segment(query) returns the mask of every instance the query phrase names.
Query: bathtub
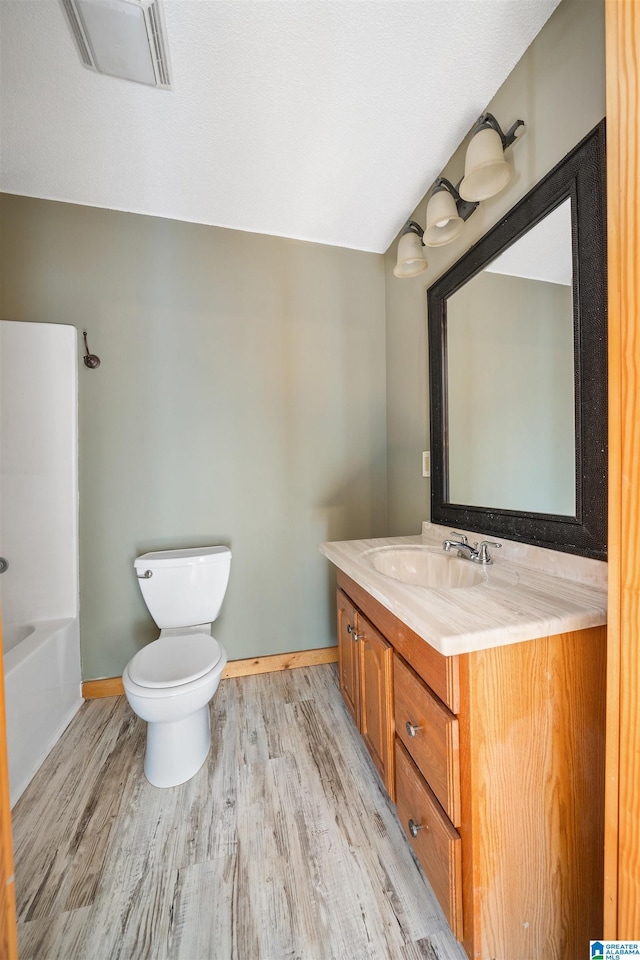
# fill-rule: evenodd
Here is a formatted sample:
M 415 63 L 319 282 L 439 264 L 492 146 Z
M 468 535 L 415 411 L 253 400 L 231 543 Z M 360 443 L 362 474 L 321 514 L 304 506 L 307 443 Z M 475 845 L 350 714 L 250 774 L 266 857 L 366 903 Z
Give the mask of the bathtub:
M 3 629 L 3 643 L 8 757 L 11 806 L 15 804 L 83 702 L 81 695 L 81 680 L 79 646 L 79 627 L 77 618 L 35 622 L 29 625 L 5 625 Z

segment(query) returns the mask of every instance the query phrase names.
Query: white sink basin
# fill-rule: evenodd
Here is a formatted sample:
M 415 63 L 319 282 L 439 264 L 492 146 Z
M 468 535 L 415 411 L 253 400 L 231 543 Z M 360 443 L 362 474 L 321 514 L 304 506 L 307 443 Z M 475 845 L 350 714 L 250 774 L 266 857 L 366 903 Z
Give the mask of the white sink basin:
M 368 554 L 368 558 L 375 570 L 391 578 L 404 583 L 435 589 L 456 589 L 473 587 L 488 581 L 485 569 L 481 566 L 438 549 L 421 545 L 409 545 L 400 547 L 389 546 L 372 549 Z

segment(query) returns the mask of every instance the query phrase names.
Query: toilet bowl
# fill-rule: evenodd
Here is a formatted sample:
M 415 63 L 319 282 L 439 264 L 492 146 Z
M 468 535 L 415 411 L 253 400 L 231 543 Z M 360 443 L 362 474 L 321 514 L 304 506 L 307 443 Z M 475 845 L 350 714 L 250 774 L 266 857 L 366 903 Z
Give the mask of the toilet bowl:
M 135 566 L 143 597 L 160 630 L 160 637 L 139 651 L 126 666 L 122 677 L 126 697 L 133 711 L 148 724 L 144 765 L 145 776 L 157 787 L 171 787 L 189 780 L 203 765 L 210 749 L 211 735 L 209 703 L 217 689 L 228 657 L 223 645 L 211 635 L 211 625 L 218 615 L 225 593 L 230 570 L 231 552 L 223 546 L 189 550 L 167 551 L 146 554 L 136 559 Z

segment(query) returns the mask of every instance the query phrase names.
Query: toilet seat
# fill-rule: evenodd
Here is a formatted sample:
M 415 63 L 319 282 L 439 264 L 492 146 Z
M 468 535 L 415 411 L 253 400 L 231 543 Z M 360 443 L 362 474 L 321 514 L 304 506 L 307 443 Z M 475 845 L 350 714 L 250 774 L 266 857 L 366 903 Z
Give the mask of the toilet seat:
M 218 641 L 209 634 L 201 633 L 186 634 L 161 637 L 144 647 L 133 657 L 128 666 L 129 677 L 138 686 L 157 689 L 173 687 L 197 680 L 212 670 L 219 662 L 222 655 L 222 649 Z

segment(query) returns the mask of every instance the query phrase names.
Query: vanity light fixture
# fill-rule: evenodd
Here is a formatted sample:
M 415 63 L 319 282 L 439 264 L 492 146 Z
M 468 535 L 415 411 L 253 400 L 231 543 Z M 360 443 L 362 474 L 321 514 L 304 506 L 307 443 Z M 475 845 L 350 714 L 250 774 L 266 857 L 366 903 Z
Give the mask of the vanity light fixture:
M 504 133 L 495 117 L 488 112 L 480 116 L 473 129 L 471 139 L 466 152 L 464 177 L 456 187 L 444 177 L 438 177 L 427 206 L 425 231 L 415 221 L 409 220 L 405 226 L 398 245 L 397 262 L 393 272 L 397 278 L 413 277 L 424 271 L 428 265 L 424 255 L 424 246 L 441 246 L 453 241 L 461 232 L 463 224 L 477 208 L 480 202 L 496 195 L 506 186 L 511 178 L 511 167 L 504 157 L 504 152 L 526 129 L 524 121 L 518 120 Z
M 424 271 L 428 265 L 424 255 L 423 230 L 416 221 L 409 220 L 405 226 L 398 244 L 397 262 L 393 272 L 397 278 L 407 278 L 415 276 Z
M 465 161 L 465 174 L 460 184 L 460 194 L 467 201 L 479 202 L 493 197 L 505 187 L 511 178 L 511 167 L 504 157 L 504 152 L 525 130 L 524 121 L 518 120 L 504 133 L 495 117 L 487 112 L 479 118 L 473 130 L 472 138 L 467 149 Z
M 478 203 L 465 200 L 460 195 L 457 188 L 444 178 L 440 177 L 436 182 L 434 189 L 427 206 L 426 221 L 426 227 L 424 235 L 424 243 L 429 246 L 439 246 L 449 243 L 458 236 L 461 231 L 463 224 L 477 208 Z

